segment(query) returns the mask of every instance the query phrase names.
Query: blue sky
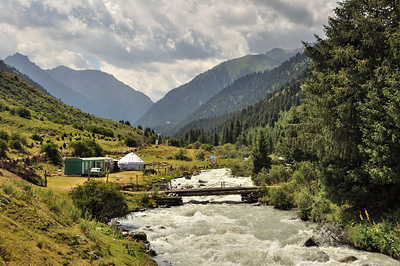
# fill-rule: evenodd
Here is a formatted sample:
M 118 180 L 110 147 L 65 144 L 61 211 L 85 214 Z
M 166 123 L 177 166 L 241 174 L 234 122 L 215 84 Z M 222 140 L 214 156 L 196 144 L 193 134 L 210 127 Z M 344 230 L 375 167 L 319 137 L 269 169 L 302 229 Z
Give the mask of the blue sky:
M 250 54 L 259 54 L 264 53 L 276 47 L 291 49 L 301 47 L 301 41 L 314 42 L 314 33 L 324 37 L 323 28 L 336 5 L 336 0 L 187 0 L 25 0 L 1 0 L 0 5 L 0 59 L 18 52 L 25 55 L 42 68 L 47 69 L 62 65 L 75 69 L 98 69 L 111 74 L 136 90 L 143 92 L 156 101 L 165 95 L 168 91 L 189 81 L 199 74 L 224 61 Z

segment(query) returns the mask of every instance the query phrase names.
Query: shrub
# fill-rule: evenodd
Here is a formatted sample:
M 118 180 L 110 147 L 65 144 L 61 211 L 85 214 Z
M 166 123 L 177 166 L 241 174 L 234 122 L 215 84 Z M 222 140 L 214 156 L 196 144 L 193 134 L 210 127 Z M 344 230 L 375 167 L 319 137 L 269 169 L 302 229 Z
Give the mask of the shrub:
M 292 170 L 289 168 L 282 165 L 272 165 L 271 169 L 269 171 L 265 168 L 262 169 L 258 174 L 253 177 L 252 178 L 254 183 L 258 185 L 265 184 L 270 185 L 277 184 L 283 182 L 289 182 L 292 176 Z
M 271 192 L 271 202 L 275 207 L 275 208 L 283 210 L 290 210 L 294 205 L 294 198 L 292 194 L 284 187 L 278 187 L 280 188 L 273 189 Z
M 178 152 L 173 155 L 173 158 L 176 160 L 183 160 L 188 161 L 192 160 L 190 158 L 186 156 L 187 151 L 182 149 L 181 148 Z
M 44 152 L 45 154 L 45 160 L 48 161 L 54 165 L 62 165 L 63 162 L 62 157 L 57 145 L 51 142 L 46 144 L 42 147 L 41 152 Z
M 4 130 L 0 130 L 0 139 L 7 141 L 10 139 L 10 138 L 9 134 L 5 131 Z
M 126 146 L 131 147 L 137 147 L 138 145 L 138 141 L 135 139 L 129 136 L 125 138 L 124 142 Z
M 16 113 L 21 117 L 29 119 L 31 118 L 31 114 L 30 110 L 24 107 L 19 107 L 16 109 Z
M 38 141 L 42 141 L 42 139 L 38 133 L 34 133 L 31 137 L 32 140 Z
M 81 210 L 83 215 L 88 218 L 93 218 L 101 222 L 107 222 L 112 218 L 124 216 L 128 214 L 128 206 L 123 194 L 114 183 L 107 183 L 91 180 L 86 182 L 82 185 L 79 185 L 70 192 L 74 205 Z
M 72 148 L 74 149 L 74 153 L 76 156 L 83 157 L 91 157 L 102 156 L 104 151 L 103 151 L 102 147 L 93 140 L 81 140 L 83 141 L 79 141 L 71 143 Z
M 231 169 L 231 171 L 232 175 L 237 176 L 250 176 L 251 174 L 251 170 L 252 166 L 249 161 L 249 160 L 245 161 L 236 161 L 232 164 Z
M 5 141 L 1 139 L 0 140 L 0 158 L 7 158 L 8 145 L 7 145 L 6 141 Z
M 203 161 L 205 157 L 205 156 L 204 152 L 197 152 L 199 153 L 195 153 L 197 154 L 195 155 L 197 160 Z

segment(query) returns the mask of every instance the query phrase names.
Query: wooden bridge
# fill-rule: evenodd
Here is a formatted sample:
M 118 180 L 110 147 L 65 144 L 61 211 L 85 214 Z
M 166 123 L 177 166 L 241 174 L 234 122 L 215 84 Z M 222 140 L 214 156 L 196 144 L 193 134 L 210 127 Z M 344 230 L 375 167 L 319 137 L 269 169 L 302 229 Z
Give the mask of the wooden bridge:
M 173 194 L 177 196 L 185 197 L 196 196 L 200 196 L 223 195 L 236 195 L 234 194 L 246 195 L 250 194 L 253 191 L 262 187 L 258 186 L 253 186 L 251 187 L 218 187 L 200 188 L 184 189 L 180 189 L 170 190 L 160 191 L 160 193 L 167 194 Z

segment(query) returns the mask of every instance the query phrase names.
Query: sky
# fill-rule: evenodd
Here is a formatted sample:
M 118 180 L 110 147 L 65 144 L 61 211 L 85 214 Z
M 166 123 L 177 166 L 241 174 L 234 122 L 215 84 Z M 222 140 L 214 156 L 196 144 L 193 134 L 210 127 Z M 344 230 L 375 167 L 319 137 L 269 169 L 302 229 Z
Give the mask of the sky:
M 89 69 L 97 69 L 113 75 L 118 79 L 136 90 L 146 94 L 154 101 L 159 100 L 170 90 L 188 82 L 198 75 L 225 61 L 251 54 L 263 54 L 276 47 L 287 49 L 294 49 L 302 46 L 301 41 L 311 42 L 315 41 L 314 33 L 324 38 L 323 25 L 327 25 L 328 17 L 333 15 L 337 0 L 150 0 L 0 0 L 0 60 L 18 52 L 25 55 L 43 69 L 50 69 L 62 65 L 78 70 Z

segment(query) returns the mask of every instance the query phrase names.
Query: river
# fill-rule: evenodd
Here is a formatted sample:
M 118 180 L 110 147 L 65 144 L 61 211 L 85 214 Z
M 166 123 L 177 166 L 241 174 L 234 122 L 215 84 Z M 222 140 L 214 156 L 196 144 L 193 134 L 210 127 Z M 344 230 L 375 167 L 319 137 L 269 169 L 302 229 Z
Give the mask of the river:
M 143 212 L 135 212 L 120 221 L 123 227 L 129 230 L 136 230 L 145 231 L 152 248 L 159 254 L 154 258 L 159 265 L 190 266 L 190 265 L 225 266 L 241 265 L 245 266 L 256 265 L 327 265 L 341 265 L 340 260 L 348 256 L 355 256 L 357 260 L 348 265 L 378 265 L 383 266 L 400 265 L 400 262 L 378 253 L 373 253 L 355 250 L 348 247 L 323 245 L 319 247 L 303 247 L 301 243 L 310 236 L 317 235 L 314 231 L 315 225 L 298 220 L 294 211 L 283 211 L 277 210 L 270 206 L 254 206 L 241 202 L 240 196 L 213 196 L 211 197 L 199 197 L 185 198 L 183 206 L 161 209 L 154 209 Z M 192 186 L 209 186 L 225 181 L 227 186 L 234 184 L 245 186 L 252 186 L 251 178 L 231 177 L 229 169 L 218 169 L 204 171 L 188 180 L 182 178 L 173 180 L 173 186 L 179 187 Z

